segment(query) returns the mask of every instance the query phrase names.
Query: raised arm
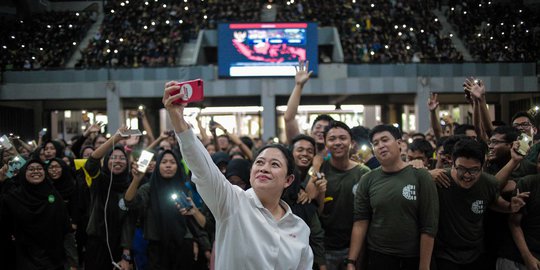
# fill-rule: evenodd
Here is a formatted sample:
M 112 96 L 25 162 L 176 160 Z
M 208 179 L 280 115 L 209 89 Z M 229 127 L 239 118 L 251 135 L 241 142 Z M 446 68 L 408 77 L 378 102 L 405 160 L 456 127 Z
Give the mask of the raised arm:
M 96 149 L 95 150 L 91 155 L 91 157 L 98 160 L 102 158 L 109 151 L 115 146 L 113 145 L 119 142 L 119 141 L 123 139 L 120 133 L 127 130 L 126 126 L 121 126 L 115 134 L 111 136 L 108 140 Z
M 222 130 L 229 138 L 233 143 L 239 146 L 242 152 L 250 161 L 253 160 L 253 154 L 251 150 L 248 146 L 244 144 L 236 134 L 230 133 L 220 124 L 218 123 L 215 124 L 216 128 L 218 128 Z
M 435 138 L 437 139 L 441 138 L 443 133 L 441 125 L 438 119 L 437 113 L 437 109 L 439 105 L 439 103 L 437 99 L 438 95 L 437 93 L 431 93 L 427 103 L 428 108 L 430 111 L 430 118 L 431 126 L 433 130 Z
M 149 122 L 144 110 L 139 110 L 143 126 L 143 128 L 146 132 L 146 135 L 149 141 L 152 142 L 155 140 L 155 137 L 153 133 L 152 128 Z
M 477 135 L 477 140 L 481 141 L 486 142 L 490 139 L 489 138 L 486 132 L 484 131 L 482 122 L 481 117 L 480 101 L 476 99 L 474 99 L 472 104 L 473 108 L 473 125 L 475 129 L 475 131 Z
M 488 137 L 492 133 L 493 127 L 487 106 L 485 96 L 485 86 L 482 80 L 477 80 L 471 77 L 466 79 L 464 83 L 464 90 L 469 92 L 473 101 L 477 101 L 478 103 L 482 128 Z
M 200 115 L 199 113 L 196 117 L 197 125 L 199 129 L 201 137 L 201 140 L 204 146 L 205 145 L 210 144 L 211 140 L 206 132 L 206 129 L 203 127 Z
M 150 143 L 146 148 L 146 150 L 150 151 L 154 151 L 153 150 L 156 146 L 160 144 L 160 142 L 168 138 L 171 135 L 167 132 L 169 131 L 163 131 L 158 138 Z
M 313 71 L 308 72 L 309 68 L 309 61 L 299 61 L 299 66 L 297 67 L 295 79 L 295 86 L 291 94 L 287 103 L 287 108 L 284 115 L 286 138 L 287 142 L 289 143 L 293 137 L 299 134 L 299 129 L 298 124 L 295 118 L 297 114 L 301 96 L 305 83 L 308 81 Z
M 516 141 L 512 143 L 512 149 L 510 149 L 511 154 L 511 158 L 508 162 L 503 168 L 499 170 L 495 176 L 497 179 L 499 183 L 500 190 L 503 190 L 507 183 L 512 173 L 519 165 L 523 159 L 524 157 L 520 155 L 516 152 L 519 147 L 519 143 L 520 142 Z
M 225 218 L 236 209 L 239 202 L 239 193 L 244 192 L 237 188 L 233 187 L 213 162 L 210 156 L 200 141 L 190 129 L 190 125 L 185 120 L 183 113 L 186 104 L 172 104 L 173 101 L 182 97 L 181 91 L 175 95 L 170 95 L 170 91 L 181 90 L 175 81 L 166 84 L 162 101 L 169 115 L 172 124 L 176 133 L 182 155 L 189 168 L 193 175 L 192 181 L 197 185 L 198 191 L 208 207 L 216 217 L 216 219 Z

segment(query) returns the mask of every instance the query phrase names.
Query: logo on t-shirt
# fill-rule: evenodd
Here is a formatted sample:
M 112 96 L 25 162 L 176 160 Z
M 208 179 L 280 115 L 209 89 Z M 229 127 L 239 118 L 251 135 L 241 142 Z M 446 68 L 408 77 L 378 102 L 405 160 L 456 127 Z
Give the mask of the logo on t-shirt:
M 408 200 L 416 200 L 416 196 L 415 185 L 407 185 L 403 188 L 402 193 L 403 197 L 407 199 Z
M 476 201 L 472 203 L 471 208 L 472 212 L 476 214 L 483 214 L 485 210 L 485 206 L 483 201 L 481 200 L 476 200 Z
M 356 194 L 357 189 L 359 185 L 359 183 L 357 183 L 353 186 L 352 191 L 354 197 Z

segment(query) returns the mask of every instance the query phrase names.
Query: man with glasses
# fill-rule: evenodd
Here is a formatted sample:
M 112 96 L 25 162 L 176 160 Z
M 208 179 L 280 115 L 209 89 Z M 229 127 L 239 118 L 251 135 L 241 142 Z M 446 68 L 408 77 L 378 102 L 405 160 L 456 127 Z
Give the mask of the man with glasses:
M 534 138 L 538 130 L 534 124 L 535 122 L 533 117 L 529 113 L 522 111 L 515 114 L 512 118 L 512 126 L 516 127 L 522 133 L 524 133 L 530 137 L 530 138 Z M 536 163 L 536 158 L 540 150 L 540 144 L 538 143 L 531 147 L 528 153 L 525 158 L 527 160 L 533 163 Z
M 513 197 L 510 202 L 505 201 L 499 194 L 499 184 L 496 178 L 481 171 L 485 160 L 485 150 L 481 143 L 471 139 L 464 138 L 455 144 L 452 156 L 453 165 L 446 173 L 451 180 L 449 188 L 438 187 L 440 215 L 439 222 L 439 229 L 435 243 L 434 255 L 438 270 L 455 269 L 490 269 L 491 265 L 487 263 L 484 254 L 484 230 L 483 225 L 484 215 L 488 208 L 502 213 L 516 213 L 525 203 L 523 199 L 528 196 L 528 192 L 520 193 Z

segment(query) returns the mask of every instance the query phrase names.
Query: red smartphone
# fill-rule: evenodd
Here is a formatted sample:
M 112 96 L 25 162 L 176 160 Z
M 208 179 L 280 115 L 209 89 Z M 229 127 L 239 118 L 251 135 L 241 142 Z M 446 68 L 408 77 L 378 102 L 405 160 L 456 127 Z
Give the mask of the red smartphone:
M 204 99 L 203 80 L 201 79 L 197 79 L 195 80 L 187 81 L 176 84 L 182 88 L 177 91 L 171 91 L 170 95 L 175 95 L 182 92 L 182 97 L 172 102 L 174 103 L 172 104 L 191 103 L 201 101 Z

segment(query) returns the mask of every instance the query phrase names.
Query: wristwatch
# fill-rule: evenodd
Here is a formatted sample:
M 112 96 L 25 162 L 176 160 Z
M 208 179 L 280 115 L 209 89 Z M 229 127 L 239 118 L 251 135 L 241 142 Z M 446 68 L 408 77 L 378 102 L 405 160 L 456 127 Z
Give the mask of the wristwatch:
M 126 261 L 128 262 L 132 262 L 130 261 L 132 260 L 130 255 L 126 254 L 122 254 L 122 257 L 121 258 Z
M 343 262 L 344 266 L 348 266 L 346 265 L 350 264 L 356 265 L 356 260 L 354 260 L 347 258 L 348 259 L 344 259 Z

